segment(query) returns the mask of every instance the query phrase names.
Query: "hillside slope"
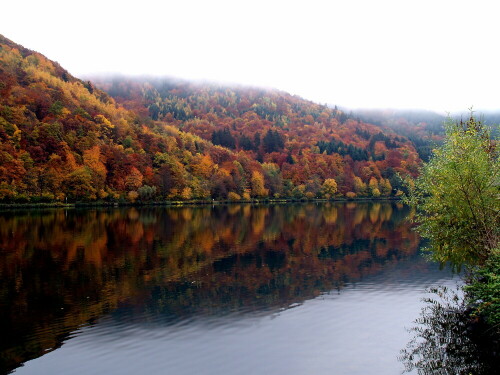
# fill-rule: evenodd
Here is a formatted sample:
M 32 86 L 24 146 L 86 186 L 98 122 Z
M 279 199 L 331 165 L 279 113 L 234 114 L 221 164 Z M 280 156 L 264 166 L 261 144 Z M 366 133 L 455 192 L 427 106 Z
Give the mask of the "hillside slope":
M 405 137 L 398 137 L 389 130 L 348 118 L 341 112 L 280 92 L 255 89 L 237 89 L 162 80 L 100 82 L 99 86 L 111 94 L 97 88 L 95 84 L 75 78 L 58 64 L 5 38 L 0 35 L 0 201 L 9 202 L 180 199 L 275 197 L 329 197 L 336 193 L 365 195 L 394 194 L 397 181 L 393 174 L 416 175 L 419 160 L 413 145 Z
M 246 87 L 235 87 L 196 83 L 165 78 L 143 78 L 116 77 L 112 78 L 93 78 L 96 85 L 106 91 L 123 105 L 139 114 L 145 120 L 157 121 L 195 134 L 202 138 L 248 156 L 262 163 L 275 165 L 283 179 L 316 195 L 320 188 L 320 184 L 327 179 L 335 178 L 340 193 L 355 192 L 362 195 L 372 193 L 376 183 L 388 186 L 389 179 L 393 187 L 400 188 L 396 173 L 415 176 L 418 171 L 419 159 L 414 146 L 406 137 L 397 135 L 391 128 L 373 125 L 352 117 L 337 109 L 332 109 L 280 91 Z M 283 193 L 278 191 L 265 179 L 270 195 Z M 382 188 L 387 194 L 388 188 Z M 371 180 L 372 189 L 368 188 Z
M 422 160 L 428 161 L 434 148 L 441 143 L 444 138 L 444 124 L 446 120 L 446 116 L 430 111 L 416 110 L 373 109 L 369 110 L 357 109 L 356 114 L 363 120 L 377 125 L 391 128 L 398 134 L 407 137 L 413 144 Z

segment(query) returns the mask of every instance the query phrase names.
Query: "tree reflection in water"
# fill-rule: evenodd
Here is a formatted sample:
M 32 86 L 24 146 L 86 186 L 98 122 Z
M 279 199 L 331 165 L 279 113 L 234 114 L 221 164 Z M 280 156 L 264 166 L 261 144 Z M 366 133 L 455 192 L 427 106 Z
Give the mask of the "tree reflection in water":
M 218 316 L 230 314 L 256 314 L 279 309 L 317 297 L 322 293 L 340 289 L 347 283 L 352 283 L 408 261 L 418 253 L 420 239 L 405 219 L 414 212 L 399 203 L 348 203 L 265 205 L 235 205 L 207 207 L 146 207 L 142 208 L 8 211 L 0 213 L 0 373 L 11 371 L 25 362 L 59 348 L 76 330 L 124 308 L 138 319 L 147 316 L 168 325 L 197 316 Z
M 413 334 L 413 338 L 401 352 L 400 360 L 405 366 L 405 372 L 414 372 L 416 369 L 418 374 L 462 374 L 487 375 L 496 373 L 499 367 L 498 358 L 499 343 L 493 337 L 481 321 L 472 322 L 466 304 L 465 306 L 462 288 L 458 285 L 455 290 L 445 287 L 433 288 L 428 291 L 432 296 L 424 299 L 426 305 L 422 310 L 420 318 L 415 321 L 416 325 L 409 330 Z

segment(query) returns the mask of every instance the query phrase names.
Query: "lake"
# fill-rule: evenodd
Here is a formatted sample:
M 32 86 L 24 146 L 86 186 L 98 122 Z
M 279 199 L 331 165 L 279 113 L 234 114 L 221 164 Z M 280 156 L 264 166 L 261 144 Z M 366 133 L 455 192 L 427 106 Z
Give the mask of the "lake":
M 179 207 L 28 210 L 0 212 L 0 373 L 24 374 L 400 374 L 404 367 L 397 358 L 411 337 L 407 331 L 422 309 L 425 288 L 437 285 L 455 285 L 458 281 L 451 273 L 425 261 L 420 251 L 421 241 L 407 220 L 413 213 L 399 202 L 313 203 L 277 205 L 224 205 L 197 207 Z

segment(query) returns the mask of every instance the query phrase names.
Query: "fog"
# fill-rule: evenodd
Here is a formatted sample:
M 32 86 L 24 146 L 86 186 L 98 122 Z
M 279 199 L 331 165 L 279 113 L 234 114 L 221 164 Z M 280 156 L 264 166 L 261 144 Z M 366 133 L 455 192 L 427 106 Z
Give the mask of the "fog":
M 353 108 L 418 108 L 435 110 L 441 112 L 466 110 L 472 106 L 483 109 L 498 109 L 499 95 L 495 88 L 500 86 L 500 77 L 497 73 L 500 57 L 492 47 L 496 34 L 496 6 L 491 2 L 422 1 L 413 3 L 388 0 L 374 1 L 268 1 L 236 2 L 227 0 L 201 1 L 103 1 L 69 2 L 58 0 L 39 1 L 29 0 L 21 2 L 10 1 L 2 5 L 3 20 L 1 34 L 58 62 L 76 76 L 108 72 L 137 75 L 150 74 L 216 82 L 277 88 L 320 103 L 338 104 Z

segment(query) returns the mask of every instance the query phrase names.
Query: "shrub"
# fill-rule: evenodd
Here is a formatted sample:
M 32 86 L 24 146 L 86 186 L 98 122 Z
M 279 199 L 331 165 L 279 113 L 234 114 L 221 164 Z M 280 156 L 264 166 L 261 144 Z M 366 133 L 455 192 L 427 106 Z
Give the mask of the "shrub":
M 241 196 L 240 195 L 236 193 L 231 191 L 231 192 L 228 193 L 228 199 L 232 201 L 236 201 L 241 199 Z

